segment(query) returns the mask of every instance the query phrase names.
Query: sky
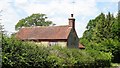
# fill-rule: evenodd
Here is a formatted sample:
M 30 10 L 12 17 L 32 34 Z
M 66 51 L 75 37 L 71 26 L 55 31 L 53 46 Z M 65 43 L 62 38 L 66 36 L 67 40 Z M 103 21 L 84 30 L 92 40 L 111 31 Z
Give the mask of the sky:
M 74 14 L 75 21 L 75 28 L 79 37 L 82 37 L 83 34 L 86 29 L 87 24 L 89 21 L 89 20 L 93 19 L 97 16 L 102 12 L 106 14 L 109 12 L 114 13 L 112 14 L 116 15 L 118 11 L 118 1 L 120 0 L 0 0 L 0 9 L 2 12 L 0 11 L 0 20 L 1 18 L 0 22 L 4 25 L 4 30 L 6 30 L 9 34 L 15 32 L 15 26 L 19 20 L 28 16 L 29 16 L 34 13 L 42 13 L 47 15 L 49 21 L 50 20 L 58 26 L 61 25 L 68 25 L 68 19 L 70 16 L 70 14 Z

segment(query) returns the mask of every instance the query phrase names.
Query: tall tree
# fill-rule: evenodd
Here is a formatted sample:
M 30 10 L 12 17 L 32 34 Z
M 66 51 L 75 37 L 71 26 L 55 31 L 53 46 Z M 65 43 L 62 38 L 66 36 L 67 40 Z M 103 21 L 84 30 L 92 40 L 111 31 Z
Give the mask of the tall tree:
M 120 56 L 119 58 L 120 52 L 120 47 L 119 43 L 120 45 L 119 39 L 120 41 L 119 34 L 119 28 L 120 28 L 118 23 L 120 23 L 118 17 L 119 19 L 119 13 L 118 16 L 114 17 L 113 14 L 110 13 L 110 12 L 106 15 L 102 13 L 94 19 L 90 20 L 86 28 L 88 29 L 84 32 L 84 33 L 82 38 L 80 39 L 81 43 L 85 45 L 86 47 L 86 49 L 93 49 L 105 52 L 111 52 L 114 57 L 112 58 L 113 60 L 111 61 L 116 62 L 120 62 Z
M 0 18 L 0 43 L 2 38 L 3 32 L 3 25 L 1 24 L 1 20 L 3 19 Z M 3 16 L 1 14 L 3 10 L 0 10 L 0 17 Z
M 112 13 L 111 15 L 109 11 L 108 15 L 106 15 L 102 13 L 94 19 L 89 21 L 89 22 L 86 28 L 88 29 L 84 32 L 83 37 L 84 38 L 85 38 L 92 41 L 100 42 L 102 40 L 112 38 L 116 38 L 118 35 L 117 36 L 118 32 L 117 34 L 118 30 L 118 23 L 117 18 L 114 17 Z
M 120 0 L 119 2 L 119 6 L 117 19 L 119 24 L 118 25 L 118 31 L 119 29 L 118 34 L 120 34 Z M 118 37 L 120 38 L 120 36 Z M 118 40 L 120 41 L 120 39 Z
M 45 14 L 41 14 L 37 13 L 39 14 L 32 14 L 32 15 L 20 20 L 19 21 L 15 26 L 15 29 L 18 30 L 22 27 L 26 27 L 37 26 L 48 26 L 52 24 L 52 21 L 46 20 L 47 18 Z

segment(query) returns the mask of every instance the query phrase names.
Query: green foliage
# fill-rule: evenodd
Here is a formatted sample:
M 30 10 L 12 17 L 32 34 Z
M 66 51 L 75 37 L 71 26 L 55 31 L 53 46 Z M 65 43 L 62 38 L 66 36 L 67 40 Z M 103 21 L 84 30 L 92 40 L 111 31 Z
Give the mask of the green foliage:
M 32 14 L 32 15 L 20 20 L 19 21 L 15 26 L 15 29 L 18 30 L 22 27 L 24 26 L 25 27 L 38 26 L 48 26 L 52 24 L 52 21 L 48 21 L 46 20 L 47 18 L 45 14 Z
M 111 53 L 107 53 L 95 50 L 86 50 L 90 53 L 91 57 L 94 57 L 95 63 L 94 65 L 98 66 L 96 67 L 101 67 L 110 66 L 111 60 L 111 55 L 112 57 Z M 103 64 L 103 62 L 104 62 L 104 63 Z
M 119 28 L 120 28 L 118 24 L 118 17 L 114 17 L 112 13 L 111 15 L 110 12 L 106 15 L 102 13 L 94 19 L 90 20 L 86 28 L 88 29 L 84 32 L 82 39 L 81 37 L 80 42 L 86 46 L 86 50 L 91 50 L 91 49 L 107 53 L 112 53 L 113 57 L 112 58 L 112 62 L 120 62 L 120 56 L 119 58 L 120 52 L 120 48 L 119 48 L 120 46 L 119 39 L 120 41 L 119 36 Z
M 86 28 L 89 29 L 85 31 L 83 35 L 83 38 L 85 38 L 89 40 L 89 41 L 93 41 L 98 43 L 104 40 L 105 39 L 113 38 L 114 39 L 118 39 L 118 30 L 119 32 L 118 27 L 118 21 L 117 20 L 112 14 L 108 13 L 108 15 L 104 16 L 106 15 L 102 13 L 94 19 L 89 21 L 89 22 Z
M 1 61 L 2 63 L 2 57 L 1 52 L 2 54 L 2 49 L 1 44 L 2 46 L 1 42 L 2 44 L 2 34 L 3 36 L 2 30 L 3 32 L 2 28 L 3 28 L 0 22 L 0 68 L 2 65 Z
M 2 45 L 3 48 L 2 53 L 3 56 L 2 57 L 3 60 L 2 63 L 3 68 L 13 67 L 16 68 L 39 68 L 37 67 L 41 68 L 45 68 L 45 67 L 49 68 L 53 68 L 70 67 L 77 67 L 87 68 L 104 67 L 109 67 L 110 65 L 111 60 L 111 56 L 110 53 L 106 53 L 94 50 L 87 50 L 71 49 L 58 46 L 45 47 L 43 46 L 38 46 L 32 43 L 25 42 L 19 41 L 14 38 L 12 38 L 4 37 Z

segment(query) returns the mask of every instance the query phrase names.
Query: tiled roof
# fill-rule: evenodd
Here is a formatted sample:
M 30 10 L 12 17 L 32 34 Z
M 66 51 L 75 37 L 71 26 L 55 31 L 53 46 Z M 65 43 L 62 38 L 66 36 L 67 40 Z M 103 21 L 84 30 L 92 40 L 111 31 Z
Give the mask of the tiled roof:
M 35 27 L 29 27 L 21 28 L 20 30 L 16 35 L 17 38 L 21 40 L 30 40 L 33 39 L 31 40 L 41 39 L 39 40 L 44 39 L 67 39 L 70 32 L 72 28 L 73 27 L 67 26 L 46 26 L 48 27 L 44 26 L 35 26 L 37 27 L 33 26 Z

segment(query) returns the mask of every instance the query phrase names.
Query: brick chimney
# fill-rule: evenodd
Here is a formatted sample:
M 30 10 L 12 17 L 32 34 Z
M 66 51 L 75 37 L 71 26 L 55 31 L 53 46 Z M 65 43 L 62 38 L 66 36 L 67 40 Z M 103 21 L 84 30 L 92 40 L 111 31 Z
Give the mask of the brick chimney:
M 73 18 L 73 14 L 72 13 L 70 18 L 68 18 L 69 22 L 69 26 L 70 26 L 75 29 L 75 18 Z

